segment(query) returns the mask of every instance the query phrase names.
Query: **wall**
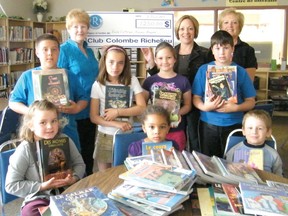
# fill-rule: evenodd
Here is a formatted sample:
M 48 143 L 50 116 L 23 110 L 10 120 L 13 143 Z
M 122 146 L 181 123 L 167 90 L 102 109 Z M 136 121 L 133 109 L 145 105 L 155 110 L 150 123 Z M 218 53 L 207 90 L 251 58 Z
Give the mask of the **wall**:
M 75 8 L 81 8 L 88 11 L 122 11 L 123 8 L 133 8 L 137 11 L 150 11 L 157 8 L 164 8 L 160 5 L 164 0 L 73 0 L 47 0 L 49 4 L 50 12 L 46 16 L 50 15 L 54 17 L 58 17 L 65 16 L 70 9 Z M 35 21 L 37 16 L 33 14 L 32 9 L 32 4 L 33 0 L 0 0 L 0 4 L 2 5 L 8 16 L 16 15 L 24 17 L 25 19 L 30 18 Z M 214 7 L 218 7 L 225 6 L 227 0 L 175 0 L 179 8 L 180 7 Z M 279 5 L 288 5 L 288 0 L 278 0 Z

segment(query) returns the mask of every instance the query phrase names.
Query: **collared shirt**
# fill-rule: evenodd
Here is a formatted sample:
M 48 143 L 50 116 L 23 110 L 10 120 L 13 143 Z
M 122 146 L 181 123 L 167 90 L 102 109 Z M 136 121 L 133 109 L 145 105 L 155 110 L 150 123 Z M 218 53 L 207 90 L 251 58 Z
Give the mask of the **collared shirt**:
M 60 52 L 58 62 L 58 66 L 66 69 L 70 72 L 74 73 L 78 78 L 81 84 L 85 91 L 87 97 L 90 98 L 91 88 L 98 75 L 98 62 L 95 57 L 93 50 L 87 47 L 89 46 L 85 40 L 83 46 L 86 51 L 87 55 L 86 57 L 79 48 L 77 43 L 69 38 L 65 43 L 61 44 L 60 48 Z M 76 115 L 76 120 L 81 119 L 89 118 L 90 103 L 86 108 Z

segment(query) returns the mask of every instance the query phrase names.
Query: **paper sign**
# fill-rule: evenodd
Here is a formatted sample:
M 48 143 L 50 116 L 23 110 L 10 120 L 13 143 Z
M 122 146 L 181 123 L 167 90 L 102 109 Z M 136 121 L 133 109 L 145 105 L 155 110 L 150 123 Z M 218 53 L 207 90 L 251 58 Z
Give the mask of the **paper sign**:
M 165 41 L 174 46 L 174 15 L 167 13 L 152 13 L 108 12 L 88 12 L 90 19 L 90 27 L 87 38 L 87 41 L 90 47 L 101 47 L 105 45 L 109 45 L 116 44 L 125 47 L 155 47 L 161 42 Z

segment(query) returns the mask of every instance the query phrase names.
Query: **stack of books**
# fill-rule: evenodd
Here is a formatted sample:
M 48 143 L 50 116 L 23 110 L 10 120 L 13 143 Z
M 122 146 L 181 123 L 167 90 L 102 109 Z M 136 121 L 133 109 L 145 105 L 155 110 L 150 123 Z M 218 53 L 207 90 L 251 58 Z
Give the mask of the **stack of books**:
M 269 216 L 273 215 L 277 216 L 284 215 L 288 215 L 287 204 L 288 195 L 287 192 L 288 185 L 282 183 L 267 181 L 266 184 L 261 184 L 257 185 L 249 183 L 240 182 L 239 184 L 231 184 L 221 183 L 223 184 L 215 183 L 209 187 L 203 188 L 197 188 L 199 203 L 202 215 L 229 215 L 233 216 L 238 215 L 258 215 Z
M 182 208 L 182 203 L 189 198 L 189 196 L 192 191 L 192 187 L 195 181 L 196 174 L 195 170 L 189 170 L 157 163 L 147 160 L 143 160 L 134 167 L 119 176 L 119 178 L 124 179 L 124 183 L 113 189 L 108 195 L 108 197 L 121 203 L 127 205 L 136 209 L 149 215 L 167 215 Z

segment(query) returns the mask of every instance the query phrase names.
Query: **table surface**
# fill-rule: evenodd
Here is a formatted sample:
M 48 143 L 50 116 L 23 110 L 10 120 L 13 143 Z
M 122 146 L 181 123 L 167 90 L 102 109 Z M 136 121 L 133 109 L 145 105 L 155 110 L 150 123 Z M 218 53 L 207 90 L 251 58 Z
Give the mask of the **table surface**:
M 79 190 L 90 187 L 95 186 L 101 190 L 101 191 L 107 195 L 112 189 L 119 185 L 124 181 L 118 177 L 123 172 L 127 171 L 125 166 L 123 165 L 122 165 L 120 166 L 113 167 L 101 172 L 100 171 L 96 173 L 90 175 L 82 179 L 71 186 L 64 191 L 63 193 L 74 192 L 78 190 Z M 192 215 L 192 211 L 191 209 L 192 205 L 190 200 L 188 200 L 183 203 L 184 207 L 184 209 L 176 212 L 170 215 L 177 216 L 185 216 Z

